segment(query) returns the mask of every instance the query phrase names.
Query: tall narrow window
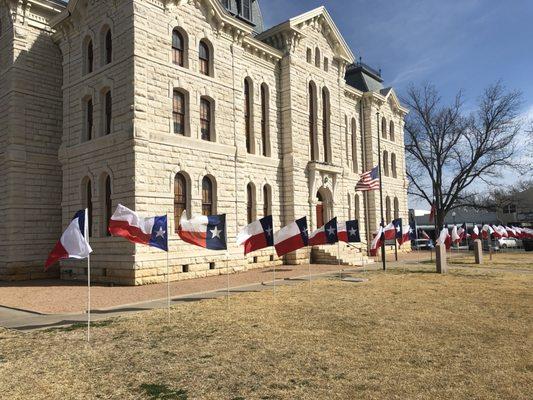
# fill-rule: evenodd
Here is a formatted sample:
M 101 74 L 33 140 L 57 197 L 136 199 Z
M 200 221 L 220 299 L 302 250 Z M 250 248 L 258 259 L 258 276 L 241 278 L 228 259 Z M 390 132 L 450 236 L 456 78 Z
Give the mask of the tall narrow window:
M 104 217 L 105 235 L 107 236 L 111 236 L 110 232 L 109 231 L 109 224 L 112 214 L 112 203 L 111 194 L 112 196 L 111 189 L 111 179 L 109 175 L 108 175 L 105 180 L 105 210 Z
M 255 219 L 255 191 L 254 187 L 250 182 L 247 186 L 247 218 L 248 224 L 251 224 Z
M 199 69 L 201 74 L 209 76 L 210 74 L 210 65 L 211 61 L 210 56 L 210 51 L 209 47 L 206 42 L 202 40 L 199 45 Z
M 307 48 L 306 56 L 307 60 L 308 63 L 312 63 L 313 62 L 312 57 L 312 50 L 311 48 Z
M 200 114 L 201 136 L 201 140 L 211 141 L 212 137 L 211 132 L 212 132 L 211 119 L 211 104 L 209 100 L 205 98 L 201 98 L 200 109 Z
M 383 153 L 383 158 L 382 163 L 383 171 L 385 176 L 389 176 L 389 160 L 388 153 L 389 152 L 385 151 Z
M 269 126 L 269 90 L 267 85 L 264 82 L 261 86 L 261 128 L 262 150 L 262 156 L 270 156 L 270 149 Z
M 352 155 L 353 171 L 356 172 L 358 171 L 357 147 L 357 133 L 356 122 L 355 118 L 352 118 L 352 125 L 351 137 Z
M 331 151 L 330 128 L 330 119 L 329 114 L 330 106 L 329 93 L 327 89 L 323 87 L 322 94 L 322 105 L 323 111 L 322 116 L 323 134 L 324 156 L 324 161 L 327 163 L 331 163 Z
M 177 90 L 174 90 L 173 95 L 173 119 L 174 133 L 176 134 L 185 135 L 185 95 L 181 92 Z
M 249 0 L 242 0 L 242 16 L 246 19 L 250 21 L 251 21 L 252 17 L 251 12 L 251 1 Z
M 209 177 L 204 177 L 202 181 L 202 214 L 207 216 L 214 214 L 213 203 L 213 183 Z
M 109 29 L 106 34 L 105 37 L 105 63 L 108 64 L 112 62 L 112 39 L 111 30 Z
M 357 220 L 359 220 L 360 216 L 360 204 L 359 195 L 356 194 L 355 196 L 354 205 L 354 218 Z
M 393 121 L 391 119 L 390 123 L 389 132 L 389 137 L 391 141 L 395 141 L 395 126 Z
M 386 222 L 387 224 L 391 222 L 392 221 L 391 214 L 391 203 L 390 198 L 388 195 L 386 198 L 385 204 L 386 202 Z
M 311 160 L 316 161 L 318 157 L 317 134 L 317 110 L 316 87 L 314 82 L 310 82 L 309 87 L 309 130 L 310 152 Z
M 399 201 L 397 197 L 395 197 L 394 200 L 394 218 L 397 219 L 399 218 Z
M 91 140 L 93 136 L 93 103 L 92 99 L 88 99 L 86 105 L 86 140 Z
M 174 186 L 174 221 L 175 231 L 177 232 L 179 227 L 181 215 L 186 210 L 187 206 L 187 181 L 184 175 L 180 173 L 175 175 Z
M 387 137 L 387 123 L 385 117 L 383 117 L 382 120 L 382 127 L 381 125 L 382 133 L 382 137 L 386 139 Z
M 271 189 L 269 185 L 264 185 L 263 190 L 263 216 L 265 217 L 271 215 L 272 215 L 272 200 Z
M 326 56 L 324 59 L 324 71 L 327 72 L 329 71 L 329 60 Z
M 253 140 L 252 115 L 253 103 L 252 84 L 249 78 L 246 78 L 244 82 L 244 111 L 245 127 L 246 143 L 247 153 L 253 153 Z
M 315 66 L 319 68 L 320 68 L 321 62 L 321 55 L 320 51 L 318 47 L 316 47 L 315 52 Z
M 91 181 L 87 178 L 86 189 L 85 197 L 86 201 L 85 206 L 87 208 L 88 212 L 88 220 L 87 222 L 88 226 L 89 236 L 92 236 L 92 231 L 93 211 L 92 192 L 92 188 Z
M 182 34 L 175 28 L 172 33 L 172 60 L 174 64 L 183 67 L 184 65 L 184 39 Z
M 111 133 L 112 125 L 112 98 L 111 91 L 107 91 L 105 95 L 105 113 L 104 130 L 104 134 L 107 135 Z
M 396 159 L 396 155 L 395 153 L 391 153 L 391 168 L 392 176 L 393 178 L 397 178 L 397 172 Z
M 86 69 L 87 73 L 91 73 L 93 72 L 94 62 L 94 56 L 93 45 L 92 40 L 89 40 L 86 51 L 87 51 L 87 67 Z

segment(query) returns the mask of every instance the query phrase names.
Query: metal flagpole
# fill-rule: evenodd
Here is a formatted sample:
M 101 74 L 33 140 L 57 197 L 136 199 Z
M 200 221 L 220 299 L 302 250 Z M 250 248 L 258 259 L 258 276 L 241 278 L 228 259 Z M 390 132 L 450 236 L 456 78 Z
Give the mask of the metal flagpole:
M 227 280 L 226 278 L 227 288 L 226 294 L 227 302 L 227 306 L 229 307 L 230 286 L 229 273 L 230 275 L 229 264 L 229 253 L 226 249 L 226 264 Z
M 169 214 L 167 213 L 167 241 L 166 262 L 167 288 L 167 299 L 168 321 L 169 325 L 170 323 L 170 309 L 171 305 L 170 290 L 170 277 L 169 258 L 169 254 L 170 250 L 169 246 L 170 224 Z
M 274 264 L 273 271 L 273 290 L 275 296 L 276 293 L 276 267 Z
M 337 245 L 338 259 L 339 273 L 339 277 L 341 281 L 342 279 L 342 271 L 341 267 L 340 252 L 340 242 L 341 241 L 337 240 Z
M 90 253 L 87 258 L 87 280 L 88 284 L 87 315 L 87 340 L 90 344 L 90 333 L 91 311 L 91 284 Z M 84 232 L 87 242 L 89 242 L 89 231 L 88 226 L 89 222 L 88 215 L 88 210 L 86 207 L 85 212 L 85 217 Z
M 386 227 L 384 223 L 383 200 L 382 175 L 381 156 L 380 123 L 380 115 L 379 110 L 376 114 L 377 118 L 377 128 L 378 150 L 378 170 L 379 174 L 380 194 L 380 202 L 381 224 L 382 228 Z M 383 237 L 381 249 L 382 251 L 382 259 L 383 271 L 387 270 L 386 269 L 386 263 L 385 242 L 384 233 L 382 233 Z

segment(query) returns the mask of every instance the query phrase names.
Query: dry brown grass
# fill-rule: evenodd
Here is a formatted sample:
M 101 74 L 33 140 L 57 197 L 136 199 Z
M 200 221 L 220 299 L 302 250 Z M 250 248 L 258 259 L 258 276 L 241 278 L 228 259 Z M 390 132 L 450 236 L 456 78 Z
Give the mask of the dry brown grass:
M 522 270 L 533 270 L 533 253 L 515 252 L 500 252 L 492 254 L 492 261 L 489 254 L 484 254 L 484 262 L 483 266 L 495 268 Z M 474 265 L 474 257 L 471 252 L 468 256 L 453 254 L 450 260 L 451 265 Z
M 166 311 L 148 312 L 118 319 L 94 329 L 92 348 L 84 344 L 84 329 L 46 331 L 27 334 L 0 330 L 0 397 L 10 399 L 84 399 L 88 398 L 141 399 L 405 399 L 530 399 L 533 389 L 532 324 L 533 274 L 458 271 L 442 277 L 429 272 L 431 267 L 419 267 L 421 272 L 373 272 L 364 274 L 370 282 L 358 284 L 327 280 L 313 282 L 311 292 L 306 284 L 281 288 L 274 299 L 272 292 L 251 293 L 231 298 L 229 310 L 224 299 L 181 305 L 172 309 L 172 324 L 168 327 Z

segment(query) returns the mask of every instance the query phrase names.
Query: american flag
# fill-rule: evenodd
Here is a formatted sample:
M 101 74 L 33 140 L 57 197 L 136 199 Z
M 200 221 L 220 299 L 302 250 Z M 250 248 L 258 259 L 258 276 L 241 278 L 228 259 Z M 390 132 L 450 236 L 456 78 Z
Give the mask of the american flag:
M 360 179 L 357 184 L 355 190 L 358 191 L 370 191 L 379 189 L 379 174 L 378 165 L 370 171 L 368 171 L 362 174 Z

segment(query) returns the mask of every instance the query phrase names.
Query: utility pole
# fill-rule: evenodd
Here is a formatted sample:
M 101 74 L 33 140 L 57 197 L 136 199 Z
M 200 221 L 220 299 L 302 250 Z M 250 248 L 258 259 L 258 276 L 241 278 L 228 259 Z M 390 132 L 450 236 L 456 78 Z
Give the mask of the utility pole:
M 380 115 L 379 111 L 376 113 L 377 121 L 378 148 L 378 166 L 380 189 L 380 205 L 381 223 L 381 227 L 384 228 L 385 226 L 384 222 L 383 201 L 382 178 L 381 153 L 381 142 L 380 135 L 381 137 L 380 128 Z M 387 270 L 386 269 L 386 263 L 385 242 L 384 233 L 382 232 L 383 237 L 381 249 L 382 251 L 382 257 L 383 271 Z

